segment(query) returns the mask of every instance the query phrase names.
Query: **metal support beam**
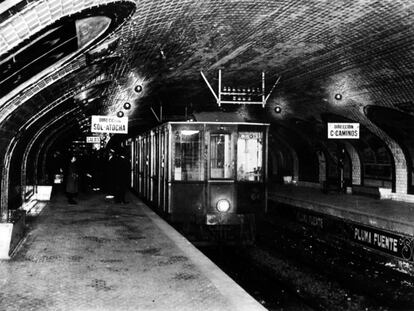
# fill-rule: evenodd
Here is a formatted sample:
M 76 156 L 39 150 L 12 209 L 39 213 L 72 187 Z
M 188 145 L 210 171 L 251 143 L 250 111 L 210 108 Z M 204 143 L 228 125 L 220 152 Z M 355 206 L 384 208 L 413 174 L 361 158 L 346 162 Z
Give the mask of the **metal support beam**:
M 281 76 L 278 77 L 278 78 L 272 87 L 272 88 L 267 96 L 266 96 L 265 100 L 267 103 L 267 101 L 272 93 L 276 85 L 277 85 L 281 78 Z
M 266 73 L 262 72 L 262 107 L 265 107 L 266 102 L 265 95 L 265 74 Z
M 210 84 L 205 76 L 201 70 L 200 73 L 210 90 L 213 95 L 215 98 L 219 106 L 220 106 L 219 99 L 215 92 L 214 91 Z
M 260 104 L 264 108 L 266 104 L 276 85 L 279 83 L 281 76 L 279 76 L 277 80 L 272 87 L 268 95 L 266 97 L 265 90 L 265 72 L 262 72 L 262 78 L 261 101 L 253 101 L 255 102 L 250 101 L 222 100 L 222 95 L 239 95 L 243 96 L 245 95 L 249 95 L 249 93 L 243 92 L 237 91 L 239 92 L 222 92 L 222 73 L 221 68 L 218 73 L 218 96 L 215 92 L 205 76 L 201 70 L 200 73 L 207 85 L 211 92 L 215 98 L 219 107 L 223 104 Z
M 220 108 L 221 104 L 221 81 L 222 77 L 221 72 L 221 68 L 219 71 L 218 89 L 218 105 Z
M 160 119 L 155 112 L 151 106 L 150 108 L 153 114 L 159 123 L 161 123 Z

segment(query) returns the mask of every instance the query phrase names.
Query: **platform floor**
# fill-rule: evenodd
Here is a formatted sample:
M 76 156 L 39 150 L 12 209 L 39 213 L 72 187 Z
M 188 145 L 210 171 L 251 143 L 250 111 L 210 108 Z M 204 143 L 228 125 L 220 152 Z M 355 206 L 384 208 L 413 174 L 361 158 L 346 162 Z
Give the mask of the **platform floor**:
M 11 260 L 0 262 L 0 310 L 7 310 L 155 310 L 247 310 L 252 311 L 265 309 L 171 227 L 161 219 L 133 195 L 128 196 L 129 204 L 123 205 L 104 201 L 103 195 L 80 196 L 78 205 L 68 205 L 62 196 L 54 197 L 33 223 L 27 237 Z
M 292 185 L 278 185 L 275 184 L 269 187 L 269 200 L 276 202 L 295 206 L 332 216 L 393 232 L 414 236 L 414 204 L 390 200 L 381 200 L 363 196 L 331 192 L 327 194 L 322 193 L 320 189 L 311 188 Z

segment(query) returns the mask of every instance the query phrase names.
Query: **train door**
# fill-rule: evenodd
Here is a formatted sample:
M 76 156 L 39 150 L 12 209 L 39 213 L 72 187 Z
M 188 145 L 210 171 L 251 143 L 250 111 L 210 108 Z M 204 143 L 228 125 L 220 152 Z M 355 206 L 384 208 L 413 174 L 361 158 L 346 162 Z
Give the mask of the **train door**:
M 167 181 L 166 183 L 167 171 L 166 169 L 167 165 L 167 151 L 166 128 L 161 126 L 159 133 L 159 171 L 158 175 L 159 179 L 159 192 L 158 190 L 159 206 L 161 211 L 166 212 L 166 193 Z
M 262 128 L 250 127 L 240 127 L 237 138 L 237 168 L 238 212 L 248 214 L 266 210 L 267 198 L 267 190 L 266 186 L 267 176 L 267 138 Z
M 142 166 L 141 173 L 142 180 L 141 185 L 141 193 L 140 193 L 143 198 L 145 198 L 146 180 L 146 140 L 146 136 L 143 136 L 141 140 L 141 144 L 142 148 L 141 153 L 141 162 Z
M 141 169 L 140 165 L 141 153 L 141 148 L 140 144 L 141 142 L 139 138 L 137 138 L 135 142 L 136 153 L 135 154 L 135 159 L 134 159 L 136 167 L 136 176 L 135 174 L 136 182 L 136 189 L 135 189 L 139 194 L 140 180 Z
M 216 213 L 219 208 L 217 205 L 219 201 L 226 200 L 230 203 L 230 208 L 227 212 L 235 212 L 237 208 L 237 204 L 235 199 L 236 195 L 235 180 L 235 128 L 228 126 L 225 128 L 221 127 L 217 131 L 213 130 L 208 135 L 208 162 L 207 205 L 207 215 L 211 213 Z
M 160 169 L 160 165 L 161 157 L 160 159 L 161 149 L 161 145 L 160 147 L 161 141 L 161 128 L 159 128 L 156 135 L 157 135 L 157 155 L 156 160 L 157 162 L 156 166 L 157 186 L 157 194 L 156 192 L 157 201 L 156 203 L 158 208 L 161 209 L 160 195 L 161 187 L 160 183 L 161 183 Z
M 152 194 L 152 201 L 158 209 L 159 205 L 158 200 L 158 193 L 159 185 L 158 187 L 159 179 L 158 171 L 159 163 L 159 129 L 157 128 L 154 132 L 152 138 L 152 151 L 151 158 L 152 156 L 151 166 L 151 170 L 152 190 L 151 188 Z
M 154 141 L 154 133 L 155 132 L 151 131 L 149 137 L 148 145 L 148 149 L 149 157 L 148 155 L 149 160 L 149 164 L 148 169 L 149 169 L 148 174 L 148 187 L 147 191 L 148 191 L 147 195 L 150 202 L 153 202 L 153 191 L 154 183 L 153 179 L 154 171 L 154 150 L 155 146 Z
M 169 185 L 169 174 L 170 166 L 169 161 L 170 157 L 169 136 L 169 131 L 167 127 L 166 126 L 163 130 L 163 146 L 164 150 L 163 151 L 162 158 L 163 164 L 162 169 L 163 179 L 162 177 L 163 185 L 163 200 L 162 198 L 163 206 L 163 210 L 166 214 L 168 211 L 168 207 L 169 199 L 168 201 Z
M 172 152 L 172 128 L 171 124 L 168 124 L 166 129 L 165 132 L 166 156 L 166 160 L 165 164 L 166 166 L 164 171 L 165 173 L 165 212 L 167 213 L 171 213 L 171 206 L 172 196 L 171 192 L 172 192 L 171 188 L 172 184 L 172 175 L 173 177 L 172 170 L 173 165 Z
M 141 168 L 140 164 L 141 154 L 141 147 L 140 145 L 141 141 L 138 136 L 138 138 L 135 141 L 135 146 L 136 150 L 135 155 L 135 160 L 134 158 L 136 169 L 136 176 L 135 174 L 136 182 L 136 186 L 135 190 L 138 194 L 139 193 Z
M 136 172 L 135 171 L 136 168 L 135 163 L 135 141 L 133 140 L 128 146 L 130 153 L 130 160 L 131 158 L 130 165 L 130 184 L 129 186 L 133 189 L 134 189 L 136 184 L 135 181 Z
M 138 156 L 138 172 L 139 170 L 138 177 L 138 192 L 141 197 L 142 197 L 143 193 L 143 161 L 144 157 L 143 152 L 143 140 L 141 136 L 138 139 L 138 149 L 139 147 Z
M 159 170 L 158 174 L 159 178 L 159 189 L 158 196 L 159 202 L 158 204 L 161 211 L 164 211 L 164 169 L 165 165 L 164 161 L 165 157 L 165 151 L 164 136 L 165 138 L 164 128 L 161 128 L 159 134 Z
M 149 135 L 146 135 L 144 138 L 144 162 L 145 160 L 144 167 L 144 173 L 143 177 L 144 181 L 144 197 L 147 199 L 149 199 L 149 167 L 150 163 L 149 154 Z
M 171 149 L 170 154 L 170 170 L 171 174 L 169 178 L 170 183 L 169 188 L 169 206 L 168 206 L 172 221 L 187 223 L 193 223 L 203 219 L 203 209 L 205 201 L 205 181 L 204 136 L 203 125 L 188 123 L 182 123 L 178 124 L 172 124 L 169 140 Z

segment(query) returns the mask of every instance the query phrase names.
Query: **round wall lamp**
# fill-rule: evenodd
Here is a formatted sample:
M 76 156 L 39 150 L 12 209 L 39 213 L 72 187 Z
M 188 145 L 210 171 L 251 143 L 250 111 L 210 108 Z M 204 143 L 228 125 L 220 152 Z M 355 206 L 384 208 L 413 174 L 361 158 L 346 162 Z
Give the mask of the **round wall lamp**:
M 282 108 L 279 106 L 275 106 L 274 111 L 277 113 L 281 113 L 282 112 Z
M 122 117 L 124 116 L 124 112 L 120 111 L 117 113 L 117 116 L 121 118 Z
M 342 98 L 342 94 L 338 93 L 336 94 L 335 94 L 334 98 L 337 100 L 341 100 Z
M 125 108 L 123 109 L 129 110 L 131 108 L 131 104 L 129 102 L 125 102 L 123 106 Z
M 142 85 L 138 84 L 139 85 L 136 85 L 134 89 L 136 91 L 134 92 L 140 93 L 143 89 Z

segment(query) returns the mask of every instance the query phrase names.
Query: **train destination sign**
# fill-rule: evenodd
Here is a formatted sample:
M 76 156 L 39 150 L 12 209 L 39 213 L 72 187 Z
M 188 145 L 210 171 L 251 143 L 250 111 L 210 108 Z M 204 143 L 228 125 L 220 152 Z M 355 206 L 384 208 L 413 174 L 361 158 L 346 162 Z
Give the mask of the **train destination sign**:
M 87 136 L 86 139 L 86 143 L 88 143 L 99 144 L 100 142 L 100 137 L 98 136 Z
M 91 122 L 91 132 L 98 133 L 107 133 L 124 134 L 128 134 L 128 117 L 116 117 L 106 116 L 92 115 Z
M 360 133 L 360 124 L 358 123 L 328 123 L 328 139 L 359 139 Z

